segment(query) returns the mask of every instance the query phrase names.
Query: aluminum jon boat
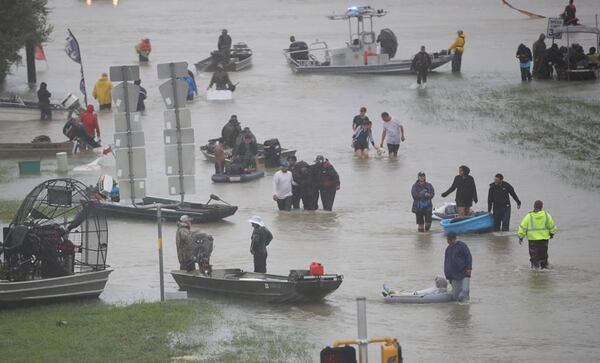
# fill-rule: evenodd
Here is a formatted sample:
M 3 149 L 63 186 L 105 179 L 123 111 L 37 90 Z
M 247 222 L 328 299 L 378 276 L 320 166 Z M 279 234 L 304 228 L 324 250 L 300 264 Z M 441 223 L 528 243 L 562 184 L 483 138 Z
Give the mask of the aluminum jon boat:
M 23 100 L 19 97 L 12 97 L 10 98 L 0 98 L 0 121 L 33 121 L 40 120 L 40 111 L 38 102 L 32 101 L 27 101 Z M 52 103 L 50 106 L 52 111 L 52 119 L 62 120 L 66 119 L 68 110 L 61 105 Z
M 264 171 L 257 170 L 259 171 L 250 172 L 248 173 L 235 175 L 231 174 L 213 174 L 210 179 L 215 183 L 237 183 L 246 182 L 258 179 L 264 177 Z
M 116 202 L 104 201 L 98 201 L 94 202 L 94 206 L 101 214 L 112 217 L 132 218 L 150 220 L 156 220 L 156 208 L 147 207 L 155 203 L 168 204 L 174 205 L 161 207 L 161 214 L 163 219 L 170 221 L 176 221 L 183 215 L 187 215 L 192 218 L 194 223 L 200 223 L 213 222 L 230 216 L 236 213 L 238 207 L 226 204 L 208 204 L 213 200 L 222 201 L 217 195 L 211 195 L 209 200 L 206 204 L 185 202 L 181 206 L 177 201 L 168 199 L 149 197 L 143 198 L 142 202 L 134 204 L 128 204 Z
M 445 233 L 454 232 L 457 234 L 478 233 L 490 232 L 493 228 L 494 222 L 492 214 L 487 212 L 480 212 L 470 216 L 463 216 L 450 219 L 445 219 L 439 222 L 443 228 Z
M 258 300 L 270 303 L 285 304 L 311 303 L 320 301 L 339 287 L 343 279 L 343 275 L 327 275 L 317 276 L 298 274 L 293 269 L 288 276 L 248 272 L 235 268 L 231 269 L 214 269 L 210 275 L 205 275 L 197 270 L 189 272 L 180 270 L 170 272 L 181 290 L 192 291 L 242 297 L 248 299 Z
M 252 64 L 252 50 L 248 47 L 246 43 L 240 42 L 234 44 L 231 52 L 230 63 L 223 64 L 226 72 L 234 72 L 249 68 Z M 221 56 L 218 50 L 211 52 L 211 56 L 204 59 L 196 63 L 195 64 L 196 72 L 215 72 L 217 64 L 221 63 Z

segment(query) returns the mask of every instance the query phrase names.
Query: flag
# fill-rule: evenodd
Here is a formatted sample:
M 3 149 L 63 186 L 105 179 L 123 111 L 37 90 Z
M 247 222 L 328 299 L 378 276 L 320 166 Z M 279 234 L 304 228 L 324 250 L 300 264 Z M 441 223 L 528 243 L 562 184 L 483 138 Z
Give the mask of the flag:
M 102 153 L 103 155 L 107 155 L 113 152 L 112 148 L 110 145 L 108 146 L 104 148 L 103 147 Z
M 67 38 L 66 37 L 67 43 L 65 49 L 66 54 L 75 62 L 81 64 L 81 57 L 80 50 L 78 42 L 70 30 L 69 28 L 68 30 L 69 34 Z
M 68 28 L 68 36 L 66 39 L 67 43 L 65 49 L 65 51 L 69 58 L 80 65 L 81 78 L 80 83 L 80 90 L 84 96 L 84 104 L 87 105 L 87 95 L 84 75 L 83 66 L 81 59 L 81 54 L 79 44 L 72 32 Z
M 42 46 L 41 44 L 35 46 L 35 59 L 40 61 L 45 60 L 46 60 L 46 57 Z

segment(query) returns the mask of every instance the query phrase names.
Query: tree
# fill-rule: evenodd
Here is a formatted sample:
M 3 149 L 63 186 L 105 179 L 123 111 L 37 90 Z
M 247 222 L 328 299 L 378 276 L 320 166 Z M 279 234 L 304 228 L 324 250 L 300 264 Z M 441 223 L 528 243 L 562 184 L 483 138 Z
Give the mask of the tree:
M 47 16 L 49 12 L 47 6 L 47 0 L 0 0 L 0 83 L 4 81 L 9 71 L 12 64 L 21 62 L 20 49 L 24 47 L 26 43 L 37 44 L 47 41 L 52 30 L 52 26 L 47 23 Z

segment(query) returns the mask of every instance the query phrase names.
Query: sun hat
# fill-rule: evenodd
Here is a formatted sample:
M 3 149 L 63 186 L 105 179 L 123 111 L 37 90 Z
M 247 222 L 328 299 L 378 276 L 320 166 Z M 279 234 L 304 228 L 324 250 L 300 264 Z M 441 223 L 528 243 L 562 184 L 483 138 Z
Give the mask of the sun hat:
M 192 222 L 192 218 L 187 215 L 182 215 L 179 219 L 179 221 L 183 223 Z
M 259 216 L 253 216 L 247 221 L 251 224 L 255 224 L 264 227 L 265 225 L 262 220 Z

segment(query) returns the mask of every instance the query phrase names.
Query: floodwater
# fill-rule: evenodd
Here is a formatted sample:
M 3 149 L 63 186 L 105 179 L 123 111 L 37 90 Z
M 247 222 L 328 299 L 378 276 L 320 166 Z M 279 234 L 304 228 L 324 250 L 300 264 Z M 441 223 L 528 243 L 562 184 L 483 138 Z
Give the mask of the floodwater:
M 402 343 L 407 361 L 437 362 L 442 361 L 597 361 L 599 352 L 600 268 L 597 223 L 600 201 L 595 178 L 581 183 L 580 176 L 563 172 L 576 165 L 586 170 L 598 165 L 588 160 L 571 160 L 556 152 L 517 143 L 505 144 L 493 133 L 499 129 L 526 126 L 533 121 L 522 118 L 507 126 L 502 120 L 502 109 L 484 117 L 472 110 L 474 105 L 496 104 L 492 94 L 518 94 L 535 104 L 538 94 L 550 99 L 555 94 L 581 101 L 598 101 L 598 83 L 535 82 L 521 85 L 515 51 L 521 41 L 530 46 L 546 28 L 546 20 L 530 20 L 495 1 L 379 1 L 371 5 L 391 12 L 376 23 L 376 28 L 390 27 L 400 39 L 398 58 L 411 57 L 422 43 L 432 50 L 444 49 L 453 41 L 456 29 L 463 29 L 467 37 L 462 76 L 452 76 L 447 65 L 431 76 L 427 90 L 410 90 L 414 76 L 295 76 L 288 68 L 280 51 L 288 45 L 289 34 L 310 42 L 317 37 L 335 48 L 347 40 L 347 24 L 326 20 L 325 15 L 345 10 L 349 1 L 234 1 L 220 2 L 132 0 L 113 6 L 111 2 L 51 1 L 52 40 L 45 48 L 49 64 L 38 63 L 38 81 L 46 81 L 55 98 L 78 92 L 79 68 L 63 52 L 67 26 L 79 37 L 89 92 L 99 74 L 112 65 L 137 64 L 133 47 L 140 37 L 150 37 L 153 47 L 150 64 L 139 69 L 149 96 L 144 124 L 147 142 L 149 195 L 167 196 L 162 135 L 164 105 L 157 90 L 156 64 L 171 61 L 197 61 L 214 49 L 220 29 L 227 26 L 234 41 L 245 41 L 255 52 L 253 68 L 230 77 L 240 84 L 233 103 L 209 104 L 201 98 L 210 75 L 197 76 L 201 96 L 191 105 L 197 146 L 218 134 L 231 114 L 237 114 L 243 126 L 249 126 L 260 140 L 277 137 L 285 147 L 297 147 L 299 159 L 310 161 L 318 154 L 325 154 L 341 174 L 341 187 L 332 212 L 278 212 L 271 198 L 271 171 L 260 181 L 238 185 L 217 185 L 210 182 L 212 167 L 197 151 L 196 194 L 186 198 L 204 202 L 211 192 L 240 207 L 237 214 L 223 222 L 195 226 L 215 236 L 214 267 L 253 268 L 249 248 L 251 229 L 246 220 L 253 215 L 260 215 L 276 237 L 269 247 L 268 270 L 286 275 L 289 269 L 307 268 L 311 261 L 322 261 L 327 272 L 344 274 L 344 284 L 322 304 L 296 307 L 267 306 L 243 301 L 215 300 L 231 316 L 279 331 L 295 331 L 313 345 L 313 355 L 305 361 L 318 361 L 318 351 L 336 339 L 356 337 L 356 296 L 368 298 L 369 336 L 394 336 Z M 474 256 L 470 303 L 416 306 L 383 304 L 380 293 L 382 282 L 405 290 L 431 286 L 434 277 L 443 272 L 444 238 L 437 224 L 429 234 L 416 234 L 409 191 L 418 171 L 424 171 L 437 192 L 434 205 L 444 201 L 439 195 L 449 186 L 461 163 L 469 166 L 477 183 L 480 201 L 474 209 L 485 210 L 487 187 L 497 172 L 503 173 L 524 203 L 519 211 L 513 204 L 512 229 L 537 199 L 542 199 L 560 230 L 549 246 L 551 269 L 543 272 L 530 271 L 526 245 L 520 246 L 515 236 L 476 235 L 463 237 Z M 159 298 L 156 226 L 150 223 L 110 220 L 109 262 L 114 269 L 102 298 L 109 302 L 127 302 Z M 396 161 L 383 158 L 357 161 L 350 150 L 351 120 L 361 106 L 368 107 L 377 140 L 381 132 L 379 114 L 386 110 L 403 122 L 407 138 Z M 14 163 L 3 161 L 9 175 L 3 178 L 2 199 L 21 198 L 44 178 L 54 177 L 52 159 L 44 161 L 42 178 L 17 178 Z M 1 124 L 0 141 L 28 141 L 41 132 L 58 139 L 63 121 L 49 123 Z M 562 0 L 543 1 L 513 1 L 513 5 L 546 15 L 557 14 L 565 7 Z M 174 224 L 165 225 L 165 270 L 177 268 Z M 4 90 L 27 94 L 24 67 L 8 77 Z M 600 9 L 595 0 L 578 1 L 578 17 L 590 24 Z M 112 139 L 113 122 L 111 113 L 101 113 L 100 124 L 105 144 Z M 69 175 L 92 184 L 100 173 L 71 173 Z M 166 273 L 166 291 L 176 291 L 177 285 Z M 90 162 L 93 158 L 81 156 L 71 160 L 72 165 Z M 582 44 L 593 45 L 592 37 L 578 36 Z M 378 349 L 371 348 L 372 362 L 377 360 Z M 598 150 L 598 138 L 587 141 Z M 579 111 L 565 107 L 566 116 Z M 562 128 L 569 130 L 568 116 Z

